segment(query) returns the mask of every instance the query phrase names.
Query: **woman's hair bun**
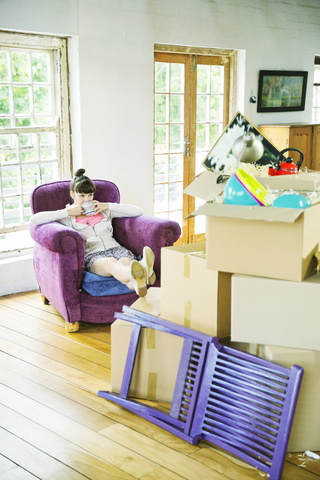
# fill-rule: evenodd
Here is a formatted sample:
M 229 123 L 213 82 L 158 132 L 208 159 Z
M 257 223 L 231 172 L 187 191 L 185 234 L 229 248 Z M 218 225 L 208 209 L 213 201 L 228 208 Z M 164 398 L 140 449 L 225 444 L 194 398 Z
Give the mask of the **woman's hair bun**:
M 75 177 L 79 177 L 84 175 L 85 171 L 85 169 L 78 169 L 75 174 Z

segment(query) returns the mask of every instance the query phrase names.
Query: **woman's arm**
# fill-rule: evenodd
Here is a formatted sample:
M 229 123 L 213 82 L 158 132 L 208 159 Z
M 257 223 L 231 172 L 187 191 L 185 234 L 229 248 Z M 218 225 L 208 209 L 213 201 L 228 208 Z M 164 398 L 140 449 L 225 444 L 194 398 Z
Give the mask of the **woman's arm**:
M 70 224 L 70 216 L 77 216 L 83 214 L 83 208 L 78 205 L 69 205 L 64 209 L 53 211 L 47 211 L 39 212 L 33 215 L 30 219 L 30 223 L 34 225 L 38 225 L 48 223 L 54 221 L 58 221 L 61 223 L 68 225 Z
M 112 218 L 121 217 L 134 217 L 143 215 L 143 211 L 141 208 L 134 205 L 123 204 L 113 203 L 108 203 L 109 207 L 107 212 L 105 212 L 109 215 L 110 215 L 111 220 Z

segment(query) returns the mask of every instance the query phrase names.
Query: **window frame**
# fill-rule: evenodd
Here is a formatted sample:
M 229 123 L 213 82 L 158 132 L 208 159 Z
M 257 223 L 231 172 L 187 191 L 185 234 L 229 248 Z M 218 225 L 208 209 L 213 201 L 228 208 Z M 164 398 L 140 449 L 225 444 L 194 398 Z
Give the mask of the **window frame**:
M 5 32 L 0 30 L 0 45 L 4 50 L 8 49 L 46 51 L 52 52 L 51 69 L 52 67 L 52 101 L 54 105 L 53 110 L 55 117 L 55 125 L 49 127 L 45 126 L 39 126 L 17 127 L 13 126 L 7 127 L 0 127 L 0 133 L 3 134 L 39 133 L 49 131 L 55 131 L 57 135 L 57 151 L 58 159 L 59 179 L 71 178 L 72 165 L 71 148 L 71 134 L 69 106 L 68 69 L 67 56 L 68 38 L 44 35 L 26 34 L 11 32 Z M 28 229 L 28 222 L 24 222 L 13 226 L 5 226 L 0 229 L 0 235 L 4 234 Z

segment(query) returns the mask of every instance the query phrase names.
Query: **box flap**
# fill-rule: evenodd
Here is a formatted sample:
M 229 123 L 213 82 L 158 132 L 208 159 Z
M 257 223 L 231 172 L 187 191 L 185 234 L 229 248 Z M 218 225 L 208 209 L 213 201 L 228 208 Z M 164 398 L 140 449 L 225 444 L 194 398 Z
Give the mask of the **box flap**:
M 220 217 L 240 219 L 251 220 L 259 220 L 275 222 L 294 223 L 305 211 L 301 209 L 278 208 L 255 206 L 244 206 L 210 203 L 206 203 L 194 212 L 190 214 L 187 218 L 191 218 L 199 215 L 203 215 L 211 217 Z
M 225 182 L 221 184 L 217 184 L 217 179 L 220 174 L 209 171 L 205 171 L 194 180 L 189 186 L 184 189 L 184 193 L 201 199 L 207 201 L 220 194 L 224 190 Z
M 288 190 L 292 189 L 299 191 L 303 190 L 312 191 L 320 187 L 320 172 L 314 171 L 313 172 L 301 173 L 294 175 L 283 175 L 271 177 L 256 177 L 259 182 L 266 188 L 268 187 L 273 190 L 277 190 L 281 189 Z M 211 200 L 216 196 L 223 192 L 226 182 L 217 185 L 217 179 L 221 173 L 216 173 L 209 171 L 205 171 L 197 177 L 189 186 L 184 189 L 184 193 L 201 199 L 206 201 Z

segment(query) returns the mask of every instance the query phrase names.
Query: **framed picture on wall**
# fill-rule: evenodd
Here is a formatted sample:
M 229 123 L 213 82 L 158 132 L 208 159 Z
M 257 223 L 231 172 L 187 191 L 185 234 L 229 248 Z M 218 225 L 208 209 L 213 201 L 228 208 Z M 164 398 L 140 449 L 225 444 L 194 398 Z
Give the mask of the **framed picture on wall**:
M 278 112 L 301 111 L 305 109 L 305 102 L 308 71 L 261 70 L 259 76 L 258 95 L 257 112 Z

